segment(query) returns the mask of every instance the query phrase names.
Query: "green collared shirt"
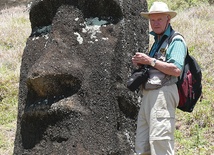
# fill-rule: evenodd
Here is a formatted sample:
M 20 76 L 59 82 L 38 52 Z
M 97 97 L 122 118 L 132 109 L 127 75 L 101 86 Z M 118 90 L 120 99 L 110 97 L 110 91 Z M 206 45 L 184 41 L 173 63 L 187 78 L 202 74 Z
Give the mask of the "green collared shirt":
M 183 41 L 182 39 L 177 38 L 173 40 L 169 46 L 166 53 L 166 62 L 171 63 L 172 63 L 181 70 L 182 70 L 184 65 L 184 61 L 187 51 L 186 45 Z M 150 55 L 152 58 L 154 54 L 157 49 L 160 45 L 162 41 L 160 40 L 164 39 L 164 40 L 170 36 L 172 29 L 170 23 L 169 25 L 164 33 L 160 39 L 159 41 L 157 35 L 154 31 L 151 31 L 150 34 L 154 36 L 154 39 L 155 41 L 150 51 Z

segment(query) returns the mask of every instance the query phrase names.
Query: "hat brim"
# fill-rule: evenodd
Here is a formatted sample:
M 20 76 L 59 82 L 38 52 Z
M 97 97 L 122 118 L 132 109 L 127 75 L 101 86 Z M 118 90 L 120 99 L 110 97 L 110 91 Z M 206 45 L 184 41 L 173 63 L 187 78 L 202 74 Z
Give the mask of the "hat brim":
M 167 14 L 171 16 L 171 18 L 173 18 L 178 14 L 176 12 L 172 11 L 167 11 L 163 12 L 141 12 L 140 15 L 148 19 L 149 19 L 149 15 L 154 14 Z

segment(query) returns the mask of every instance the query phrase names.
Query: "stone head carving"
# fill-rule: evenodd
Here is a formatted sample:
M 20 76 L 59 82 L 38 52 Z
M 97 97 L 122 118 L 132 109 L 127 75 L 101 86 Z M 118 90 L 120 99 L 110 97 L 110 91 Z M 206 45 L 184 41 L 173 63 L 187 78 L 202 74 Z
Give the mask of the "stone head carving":
M 135 124 L 138 107 L 137 100 L 132 93 L 127 90 L 126 85 L 126 81 L 131 68 L 131 56 L 137 51 L 142 51 L 147 49 L 148 39 L 146 32 L 148 28 L 148 23 L 140 17 L 139 12 L 143 9 L 147 8 L 146 1 L 142 2 L 139 0 L 133 2 L 128 0 L 36 0 L 32 5 L 30 12 L 30 17 L 32 32 L 27 41 L 22 60 L 20 80 L 19 106 L 17 126 L 17 131 L 15 143 L 14 154 L 68 154 L 72 155 L 79 154 L 83 155 L 100 154 L 112 155 L 129 154 L 133 151 L 133 141 L 135 133 Z

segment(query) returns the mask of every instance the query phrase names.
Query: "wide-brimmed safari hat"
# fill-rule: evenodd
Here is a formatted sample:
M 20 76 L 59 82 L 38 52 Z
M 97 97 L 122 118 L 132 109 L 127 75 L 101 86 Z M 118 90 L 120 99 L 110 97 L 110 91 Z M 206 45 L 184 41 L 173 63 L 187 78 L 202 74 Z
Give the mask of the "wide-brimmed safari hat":
M 178 14 L 174 11 L 170 10 L 169 9 L 166 3 L 162 2 L 153 2 L 153 3 L 149 11 L 150 12 L 142 12 L 140 13 L 141 15 L 142 16 L 148 19 L 149 19 L 149 15 L 154 14 L 162 13 L 167 14 L 171 16 L 171 18 L 173 18 Z

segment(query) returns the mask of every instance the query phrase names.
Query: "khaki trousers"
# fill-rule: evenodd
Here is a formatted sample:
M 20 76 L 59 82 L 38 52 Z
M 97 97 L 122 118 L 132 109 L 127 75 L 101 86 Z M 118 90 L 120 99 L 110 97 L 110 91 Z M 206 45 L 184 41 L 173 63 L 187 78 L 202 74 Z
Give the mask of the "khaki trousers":
M 175 111 L 179 101 L 179 97 L 177 88 L 176 84 L 168 86 L 163 86 L 162 88 L 153 90 L 142 90 L 143 96 L 142 101 L 140 109 L 138 116 L 137 127 L 136 139 L 135 144 L 135 149 L 137 154 L 141 154 L 162 155 L 174 155 L 174 141 L 175 119 Z

